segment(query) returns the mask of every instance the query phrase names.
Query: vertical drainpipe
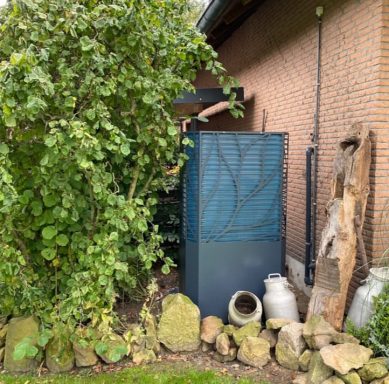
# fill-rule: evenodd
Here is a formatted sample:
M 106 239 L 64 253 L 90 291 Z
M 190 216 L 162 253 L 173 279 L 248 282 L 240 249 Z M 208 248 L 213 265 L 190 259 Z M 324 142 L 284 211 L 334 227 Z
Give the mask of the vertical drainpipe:
M 322 37 L 322 17 L 325 9 L 321 6 L 316 7 L 317 26 L 318 31 L 317 34 L 317 61 L 316 84 L 315 108 L 313 133 L 311 137 L 311 146 L 307 148 L 306 156 L 307 156 L 307 204 L 306 210 L 307 214 L 306 221 L 306 235 L 305 282 L 306 285 L 313 286 L 313 272 L 315 267 L 316 245 L 317 207 L 318 161 L 319 118 L 320 108 L 321 74 L 321 59 Z M 312 161 L 312 170 L 310 163 L 308 167 L 308 161 Z

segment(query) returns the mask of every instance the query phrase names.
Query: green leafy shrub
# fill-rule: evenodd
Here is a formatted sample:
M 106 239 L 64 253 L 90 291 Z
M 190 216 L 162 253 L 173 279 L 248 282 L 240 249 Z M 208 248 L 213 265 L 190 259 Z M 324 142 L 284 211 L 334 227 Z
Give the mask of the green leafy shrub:
M 0 307 L 2 312 L 15 316 L 34 313 L 46 324 L 61 322 L 73 325 L 89 323 L 91 327 L 109 328 L 114 320 L 113 306 L 120 288 L 130 292 L 134 288 L 141 273 L 150 269 L 156 260 L 164 260 L 166 273 L 173 263 L 160 248 L 161 237 L 153 222 L 158 190 L 164 186 L 165 164 L 182 166 L 186 156 L 176 155 L 179 142 L 174 115 L 173 101 L 184 90 L 192 90 L 196 73 L 202 66 L 213 73 L 227 94 L 235 83 L 216 59 L 217 55 L 205 42 L 205 38 L 184 20 L 186 1 L 175 0 L 13 0 L 12 4 L 0 10 Z M 232 115 L 239 116 L 242 112 L 235 105 L 233 92 L 230 103 Z
M 371 348 L 376 355 L 381 355 L 389 357 L 389 285 L 386 285 L 383 290 L 374 300 L 374 313 L 368 322 L 364 327 L 358 328 L 349 320 L 347 321 L 346 326 L 347 332 L 358 338 L 361 342 L 363 344 Z

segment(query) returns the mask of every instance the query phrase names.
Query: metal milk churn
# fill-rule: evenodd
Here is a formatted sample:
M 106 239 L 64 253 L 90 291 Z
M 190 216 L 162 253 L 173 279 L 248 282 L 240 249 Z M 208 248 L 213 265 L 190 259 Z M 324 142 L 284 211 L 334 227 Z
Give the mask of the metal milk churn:
M 269 274 L 267 279 L 264 280 L 266 292 L 263 298 L 263 305 L 266 319 L 275 318 L 284 318 L 297 321 L 298 323 L 300 320 L 297 305 L 296 298 L 293 292 L 289 288 L 289 284 L 286 277 L 282 277 L 278 272 L 273 274 Z
M 385 285 L 389 283 L 389 267 L 384 267 L 380 268 L 371 268 L 368 277 L 363 281 L 364 285 L 360 286 L 356 291 L 351 305 L 348 312 L 347 319 L 351 320 L 356 327 L 361 328 L 368 322 L 374 311 L 373 300 L 374 297 L 378 296 L 383 289 Z

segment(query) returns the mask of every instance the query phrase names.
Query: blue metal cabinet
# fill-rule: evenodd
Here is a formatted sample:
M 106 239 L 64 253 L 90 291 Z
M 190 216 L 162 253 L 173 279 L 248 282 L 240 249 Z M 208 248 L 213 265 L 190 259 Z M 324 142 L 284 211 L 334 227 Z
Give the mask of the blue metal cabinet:
M 189 157 L 182 180 L 181 263 L 181 291 L 189 296 L 200 308 L 202 316 L 215 315 L 227 319 L 228 303 L 232 295 L 239 290 L 248 290 L 262 297 L 264 293 L 263 281 L 269 273 L 283 272 L 284 262 L 287 136 L 281 133 L 234 132 L 207 132 L 189 132 L 185 135 L 195 143 L 194 147 L 187 147 L 186 152 Z

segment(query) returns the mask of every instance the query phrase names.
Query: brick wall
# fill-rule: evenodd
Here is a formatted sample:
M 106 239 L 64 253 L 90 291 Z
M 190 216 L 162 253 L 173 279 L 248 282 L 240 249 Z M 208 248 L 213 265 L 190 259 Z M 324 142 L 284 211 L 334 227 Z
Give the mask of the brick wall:
M 268 113 L 265 131 L 288 131 L 290 136 L 289 151 L 287 254 L 303 263 L 305 250 L 305 151 L 310 142 L 310 135 L 313 129 L 315 98 L 317 31 L 315 9 L 317 5 L 324 5 L 322 55 L 322 80 L 320 112 L 318 202 L 318 219 L 317 238 L 319 243 L 321 231 L 325 223 L 325 207 L 329 197 L 329 181 L 337 142 L 345 130 L 355 121 L 362 121 L 371 128 L 373 144 L 373 163 L 371 173 L 371 194 L 369 198 L 364 234 L 368 256 L 378 259 L 384 248 L 389 246 L 389 206 L 385 216 L 383 211 L 389 200 L 389 0 L 331 1 L 298 0 L 268 0 L 225 42 L 218 49 L 220 58 L 230 73 L 238 78 L 248 97 L 244 119 L 236 120 L 224 112 L 213 115 L 209 123 L 201 125 L 201 129 L 230 130 L 261 130 L 263 126 L 263 109 Z M 204 87 L 215 85 L 208 74 L 200 73 L 195 86 Z

